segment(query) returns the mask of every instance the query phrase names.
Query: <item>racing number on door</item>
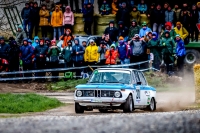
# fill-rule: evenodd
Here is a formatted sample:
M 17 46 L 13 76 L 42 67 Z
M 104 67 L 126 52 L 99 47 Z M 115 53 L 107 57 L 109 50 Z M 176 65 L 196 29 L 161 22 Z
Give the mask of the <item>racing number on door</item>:
M 136 88 L 136 100 L 140 100 L 140 87 L 138 85 Z

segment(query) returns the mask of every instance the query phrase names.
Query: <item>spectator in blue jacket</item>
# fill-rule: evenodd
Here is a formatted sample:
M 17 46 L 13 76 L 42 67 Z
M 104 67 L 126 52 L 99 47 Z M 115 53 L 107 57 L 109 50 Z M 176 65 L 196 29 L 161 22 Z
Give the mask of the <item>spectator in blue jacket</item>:
M 31 9 L 29 5 L 29 3 L 26 3 L 24 8 L 22 9 L 21 16 L 23 20 L 23 28 L 27 35 L 28 35 L 28 33 L 29 31 L 29 38 L 31 38 L 32 34 L 30 31 L 31 31 Z M 27 30 L 27 24 L 28 25 L 28 32 Z
M 103 0 L 103 4 L 101 5 L 100 12 L 101 15 L 106 15 L 110 14 L 111 10 L 110 5 L 108 4 L 106 0 Z
M 23 63 L 23 69 L 24 71 L 31 70 L 32 66 L 32 57 L 33 53 L 34 53 L 31 45 L 28 45 L 28 40 L 26 37 L 23 41 L 23 44 L 20 49 L 21 55 L 20 57 Z M 24 76 L 27 77 L 31 77 L 31 73 L 25 73 Z M 30 82 L 30 79 L 26 79 L 28 80 L 25 80 L 25 82 Z
M 141 0 L 141 3 L 138 4 L 138 12 L 139 10 L 141 14 L 145 14 L 147 11 L 147 4 L 145 4 L 144 0 Z
M 119 38 L 118 52 L 120 61 L 122 65 L 125 64 L 130 64 L 130 57 L 129 59 L 131 51 L 129 46 L 128 46 L 124 40 L 124 39 L 121 35 Z M 126 68 L 128 67 L 123 67 Z
M 35 36 L 34 38 L 34 42 L 32 44 L 33 49 L 34 48 L 39 45 L 40 40 L 38 36 Z
M 74 67 L 81 67 L 83 62 L 83 58 L 84 50 L 83 46 L 81 45 L 78 38 L 75 38 L 74 41 L 75 44 L 72 48 L 72 58 L 74 65 Z M 81 76 L 81 71 L 82 70 L 78 69 L 76 71 L 76 76 Z
M 139 37 L 142 38 L 148 33 L 153 31 L 147 26 L 146 22 L 143 22 L 142 25 L 142 27 L 139 32 Z
M 185 59 L 186 52 L 184 44 L 184 42 L 181 38 L 179 34 L 177 34 L 176 37 L 176 53 L 175 58 L 177 58 L 177 64 L 179 72 L 179 76 L 181 76 L 182 78 L 183 74 L 184 62 L 184 57 Z

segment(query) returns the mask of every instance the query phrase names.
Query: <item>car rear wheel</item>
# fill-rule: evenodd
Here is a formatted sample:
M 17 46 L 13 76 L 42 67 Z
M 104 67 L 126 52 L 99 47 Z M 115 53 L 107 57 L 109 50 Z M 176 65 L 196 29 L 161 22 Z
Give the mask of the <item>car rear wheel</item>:
M 148 110 L 151 111 L 155 111 L 156 109 L 156 103 L 154 98 L 151 98 L 150 105 L 148 106 Z
M 99 112 L 103 113 L 107 113 L 109 111 L 106 109 L 99 109 Z
M 75 103 L 75 112 L 78 113 L 84 113 L 84 107 L 80 105 L 78 104 L 80 103 Z
M 133 100 L 132 96 L 130 95 L 129 95 L 126 101 L 123 106 L 123 112 L 126 113 L 132 112 L 134 107 Z
M 200 58 L 200 54 L 199 51 L 192 49 L 190 49 L 186 51 L 185 62 L 186 67 L 189 69 L 194 68 L 192 67 L 193 65 L 194 64 L 199 62 L 198 58 L 199 59 Z

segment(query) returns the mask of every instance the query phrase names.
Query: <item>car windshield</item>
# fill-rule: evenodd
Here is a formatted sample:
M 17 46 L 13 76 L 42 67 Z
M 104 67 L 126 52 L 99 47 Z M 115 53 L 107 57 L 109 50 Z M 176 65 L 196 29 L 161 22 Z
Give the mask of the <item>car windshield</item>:
M 116 83 L 129 84 L 131 83 L 130 76 L 130 72 L 128 71 L 118 71 L 120 72 L 116 71 L 118 72 L 114 71 L 116 72 L 112 71 L 97 71 L 96 69 L 95 73 L 94 71 L 89 81 L 89 83 Z

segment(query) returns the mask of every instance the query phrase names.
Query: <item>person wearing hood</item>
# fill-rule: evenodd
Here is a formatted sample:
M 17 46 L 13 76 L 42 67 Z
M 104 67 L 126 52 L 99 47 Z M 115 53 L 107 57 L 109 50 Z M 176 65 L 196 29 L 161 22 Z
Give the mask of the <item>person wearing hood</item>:
M 113 0 L 111 7 L 112 7 L 112 14 L 116 15 L 119 9 L 118 8 L 118 0 Z
M 45 45 L 49 46 L 47 47 L 50 48 L 51 46 L 51 41 L 47 36 L 44 40 Z
M 38 3 L 36 2 L 34 2 L 33 7 L 31 11 L 31 16 L 32 14 L 31 19 L 32 24 L 31 29 L 31 34 L 29 37 L 31 40 L 32 38 L 33 29 L 35 32 L 35 36 L 39 35 L 38 34 L 38 31 L 40 19 L 39 13 L 40 9 L 38 6 Z
M 9 50 L 8 51 L 9 59 L 8 57 L 9 67 L 10 72 L 15 72 L 19 71 L 19 62 L 20 48 L 17 44 L 18 43 L 14 40 L 12 41 L 11 41 Z M 13 78 L 18 77 L 18 74 L 11 74 L 10 77 Z M 12 82 L 16 83 L 16 79 L 15 81 Z
M 40 40 L 38 36 L 35 36 L 34 38 L 34 42 L 32 44 L 33 49 L 34 48 L 39 45 Z
M 5 44 L 5 40 L 4 37 L 0 37 L 0 59 L 4 59 L 8 60 L 9 56 L 8 52 L 10 48 L 10 47 L 6 42 Z
M 179 75 L 177 76 L 183 77 L 183 76 L 184 70 L 183 72 L 184 68 L 184 61 L 186 53 L 185 46 L 184 47 L 184 42 L 181 38 L 180 35 L 177 34 L 176 37 L 176 51 L 177 65 L 179 73 Z
M 142 24 L 142 28 L 140 29 L 139 34 L 140 38 L 145 38 L 143 37 L 147 34 L 146 33 L 152 32 L 152 30 L 147 26 L 146 22 L 143 22 Z
M 185 40 L 183 39 L 186 39 L 188 37 L 189 33 L 188 32 L 179 21 L 178 23 L 177 21 L 176 26 L 174 29 L 177 35 L 178 33 L 183 41 Z
M 170 33 L 169 31 L 165 31 L 165 36 L 160 39 L 160 44 L 159 44 L 162 49 L 161 52 L 162 60 L 163 58 L 165 65 L 166 63 L 167 74 L 169 74 L 169 76 L 172 71 L 172 65 L 169 65 L 174 63 L 174 56 L 176 53 L 176 49 L 175 45 L 174 38 L 170 37 Z
M 144 0 L 140 0 L 142 1 L 138 4 L 138 12 L 139 10 L 141 14 L 145 14 L 147 11 L 147 4 L 145 4 Z
M 85 12 L 83 12 L 84 23 L 85 21 L 84 26 L 84 31 L 87 35 L 91 35 L 92 33 L 91 28 L 93 21 L 94 8 L 90 2 L 89 4 L 88 2 L 87 7 Z
M 176 21 L 176 15 L 174 11 L 172 9 L 170 5 L 169 5 L 166 11 L 165 12 L 165 24 L 167 22 L 171 22 L 172 24 L 172 29 L 174 25 L 175 25 Z
M 21 61 L 22 59 L 23 70 L 25 71 L 32 70 L 32 56 L 34 53 L 33 49 L 31 45 L 28 45 L 28 40 L 26 37 L 23 41 L 23 44 L 20 48 L 20 54 L 21 52 L 20 57 Z M 32 76 L 31 73 L 26 73 L 25 72 L 24 77 L 30 77 Z M 25 82 L 29 82 L 32 80 L 28 79 L 26 80 L 25 81 Z
M 109 35 L 109 37 L 112 42 L 117 42 L 117 37 L 119 33 L 118 29 L 115 27 L 114 26 L 114 21 L 110 21 L 109 23 L 109 27 L 106 28 L 104 32 L 104 35 Z
M 152 53 L 154 58 L 153 59 L 153 67 L 159 70 L 161 68 L 159 66 L 161 62 L 161 55 L 160 51 L 159 42 L 158 36 L 156 32 L 152 32 L 152 39 L 150 40 L 149 41 L 147 45 L 147 47 L 150 51 L 150 53 Z
M 172 23 L 170 22 L 166 22 L 165 25 L 165 32 L 166 30 L 169 31 L 170 35 L 170 38 L 171 36 L 174 40 L 176 36 L 176 33 L 174 29 L 172 27 Z M 165 36 L 164 31 L 161 36 L 162 37 L 164 37 Z
M 53 37 L 54 35 L 54 39 L 55 41 L 57 36 L 60 37 L 61 35 L 62 24 L 63 26 L 62 22 L 63 24 L 63 15 L 62 11 L 61 11 L 59 6 L 57 5 L 56 4 L 55 11 L 54 10 L 51 16 L 51 24 L 54 30 L 54 34 Z
M 190 12 L 190 21 L 191 19 L 190 24 L 191 38 L 192 43 L 194 40 L 194 34 L 195 36 L 195 41 L 198 42 L 198 39 L 199 31 L 196 25 L 198 22 L 199 17 L 199 13 L 195 4 L 194 6 L 193 4 L 192 9 Z
M 126 41 L 128 40 L 128 36 L 129 30 L 126 26 L 125 27 L 123 21 L 119 21 L 118 26 L 118 30 L 119 32 L 118 37 L 121 36 L 125 39 L 123 40 Z
M 74 25 L 74 14 L 71 10 L 71 7 L 69 6 L 68 5 L 65 9 L 65 11 L 63 15 L 63 25 L 65 29 L 69 29 L 72 30 L 72 26 Z
M 23 29 L 22 25 L 19 25 L 18 28 L 18 30 L 16 34 L 16 39 L 15 40 L 19 46 L 21 46 L 23 42 L 23 39 L 26 38 L 27 38 L 27 34 L 26 33 Z
M 109 45 L 108 47 L 104 41 L 102 41 L 101 40 L 100 45 L 98 48 L 98 52 L 100 56 L 100 63 L 98 64 L 103 65 L 105 65 L 106 57 L 105 59 L 105 54 L 107 50 L 108 48 L 109 50 Z
M 62 54 L 64 58 L 65 64 L 65 68 L 69 67 L 73 67 L 72 54 L 72 42 L 70 41 L 68 41 L 68 46 L 64 47 L 62 51 Z
M 48 51 L 48 54 L 50 58 L 50 65 L 51 69 L 54 69 L 59 68 L 59 55 L 61 51 L 61 49 L 57 46 L 56 45 L 56 41 L 54 40 L 51 41 L 51 46 Z M 52 71 L 51 74 L 52 72 L 52 76 L 58 76 L 59 74 L 59 72 L 57 71 Z M 53 82 L 57 82 L 58 80 L 58 78 L 53 78 L 52 80 Z
M 75 67 L 81 67 L 83 65 L 84 55 L 83 57 L 84 52 L 84 48 L 83 47 L 80 43 L 78 38 L 75 38 L 74 41 L 75 45 L 73 46 L 72 47 L 72 58 L 74 66 Z M 81 75 L 81 71 L 82 70 L 78 69 L 76 71 L 76 76 L 80 76 Z
M 87 47 L 84 54 L 84 58 L 85 62 L 89 63 L 88 64 L 88 65 L 92 65 L 91 66 L 96 64 L 98 62 L 99 58 L 98 47 L 94 41 L 94 40 L 91 39 L 90 42 L 89 46 Z
M 127 42 L 125 42 L 123 37 L 121 35 L 119 38 L 119 44 L 117 48 L 117 49 L 119 56 L 120 61 L 122 65 L 125 64 L 130 64 L 130 58 L 131 50 L 130 46 L 125 43 Z M 126 68 L 128 67 L 123 67 Z
M 130 63 L 135 63 L 143 61 L 146 59 L 146 45 L 147 45 L 145 41 L 140 38 L 139 34 L 135 34 L 134 38 L 131 40 L 130 45 L 132 52 L 131 50 L 131 54 Z M 132 68 L 139 69 L 144 66 L 143 65 L 142 63 L 140 67 L 140 65 L 136 66 L 135 66 Z
M 70 29 L 66 29 L 64 35 L 63 35 L 58 39 L 63 40 L 62 48 L 66 47 L 67 45 L 68 47 L 68 41 L 70 41 L 74 40 L 74 36 L 71 35 L 71 30 Z
M 179 4 L 177 3 L 175 3 L 174 6 L 173 12 L 174 11 L 176 15 L 176 21 L 180 21 L 180 18 L 179 20 L 181 9 L 179 8 Z
M 122 6 L 118 11 L 116 15 L 116 18 L 117 22 L 122 21 L 123 21 L 125 26 L 129 28 L 130 24 L 130 16 L 129 11 L 127 7 L 125 1 L 124 3 L 123 1 Z
M 138 24 L 139 22 L 140 24 L 141 15 L 140 17 L 140 12 L 138 11 L 136 6 L 135 5 L 130 13 L 130 20 L 133 21 L 131 20 L 136 20 Z
M 34 52 L 36 60 L 36 63 L 37 69 L 42 70 L 40 69 L 45 69 L 46 67 L 45 68 L 46 62 L 46 58 L 48 50 L 48 47 L 44 44 L 44 40 L 40 40 L 39 45 L 36 46 Z M 37 74 L 38 76 L 43 77 L 45 76 L 45 72 L 41 72 Z M 45 82 L 45 79 L 43 78 L 39 79 L 38 80 L 38 81 Z
M 105 64 L 112 65 L 116 65 L 117 63 L 118 52 L 117 52 L 115 44 L 112 44 L 110 48 L 110 49 L 107 50 L 105 54 L 106 61 Z
M 32 15 L 31 10 L 29 3 L 25 3 L 25 7 L 22 9 L 21 16 L 23 20 L 23 30 L 26 32 L 27 36 L 29 32 L 29 37 L 30 37 L 32 33 L 31 32 L 31 16 L 32 18 L 31 13 Z M 27 29 L 27 25 L 28 27 L 28 32 Z
M 100 14 L 103 15 L 109 15 L 110 14 L 110 10 L 111 10 L 110 6 L 107 2 L 106 0 L 103 0 L 103 2 L 100 8 Z
M 39 10 L 40 21 L 39 25 L 41 28 L 42 33 L 42 37 L 47 37 L 47 33 L 49 25 L 49 19 L 50 15 L 48 9 L 47 11 L 46 5 L 43 4 L 41 7 L 40 12 Z
M 129 29 L 129 35 L 128 33 L 129 40 L 133 40 L 131 39 L 136 35 L 134 34 L 139 34 L 140 30 L 141 29 L 136 20 L 133 20 L 131 24 L 131 27 Z

